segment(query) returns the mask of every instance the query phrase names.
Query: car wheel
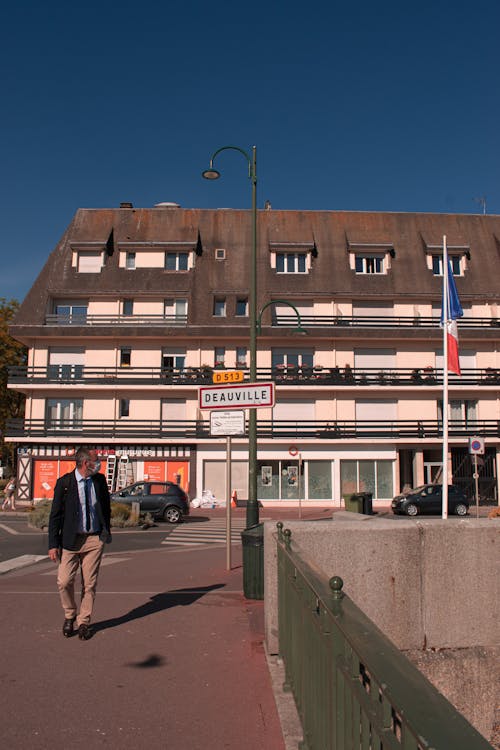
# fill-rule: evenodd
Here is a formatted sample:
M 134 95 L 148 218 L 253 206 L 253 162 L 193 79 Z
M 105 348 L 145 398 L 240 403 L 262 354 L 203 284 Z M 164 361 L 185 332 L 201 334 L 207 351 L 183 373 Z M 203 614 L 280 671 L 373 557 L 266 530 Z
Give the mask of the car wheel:
M 467 513 L 467 507 L 464 503 L 460 503 L 456 505 L 455 510 L 455 514 L 459 516 L 465 516 Z
M 167 506 L 164 511 L 163 517 L 168 523 L 175 524 L 180 522 L 182 517 L 181 511 L 177 507 L 173 506 Z
M 416 505 L 412 503 L 411 503 L 406 506 L 406 512 L 408 516 L 416 516 L 418 513 L 418 509 Z

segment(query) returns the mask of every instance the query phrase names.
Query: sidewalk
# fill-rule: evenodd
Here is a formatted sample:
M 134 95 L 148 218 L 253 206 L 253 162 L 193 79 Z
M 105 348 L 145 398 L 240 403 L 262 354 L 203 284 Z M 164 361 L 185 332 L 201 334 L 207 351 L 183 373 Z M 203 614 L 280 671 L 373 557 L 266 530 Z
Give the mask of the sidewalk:
M 285 747 L 263 646 L 264 633 L 263 602 L 245 600 L 242 593 L 241 549 L 233 547 L 234 570 L 225 571 L 225 548 L 165 550 L 112 554 L 112 544 L 101 569 L 94 619 L 95 634 L 89 642 L 63 638 L 61 630 L 63 618 L 56 589 L 55 566 L 49 561 L 0 578 L 0 621 L 3 651 L 2 735 L 5 746 L 15 750 L 28 747 L 32 750 L 109 747 L 124 749 L 193 750 L 211 748 L 281 750 Z

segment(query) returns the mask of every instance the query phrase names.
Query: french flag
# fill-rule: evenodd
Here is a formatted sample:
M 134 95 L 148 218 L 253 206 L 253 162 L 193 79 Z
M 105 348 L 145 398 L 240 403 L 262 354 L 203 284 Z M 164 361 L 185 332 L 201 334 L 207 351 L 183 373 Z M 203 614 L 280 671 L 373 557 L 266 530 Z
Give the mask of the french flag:
M 443 293 L 441 320 L 441 324 L 446 327 L 448 357 L 447 366 L 447 370 L 461 376 L 458 346 L 458 332 L 457 319 L 464 316 L 463 310 L 458 295 L 450 261 L 448 259 L 447 266 L 447 279 L 444 281 L 447 285 L 447 304 L 446 306 Z

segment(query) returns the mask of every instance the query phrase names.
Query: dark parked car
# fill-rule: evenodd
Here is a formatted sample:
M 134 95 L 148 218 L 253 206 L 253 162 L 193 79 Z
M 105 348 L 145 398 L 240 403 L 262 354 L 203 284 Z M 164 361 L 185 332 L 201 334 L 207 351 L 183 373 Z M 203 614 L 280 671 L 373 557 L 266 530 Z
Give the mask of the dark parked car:
M 429 514 L 440 515 L 442 511 L 442 485 L 438 484 L 428 484 L 411 490 L 406 494 L 402 494 L 395 497 L 392 502 L 392 511 L 396 514 L 405 514 L 411 516 L 415 516 L 419 514 Z M 469 506 L 469 502 L 462 490 L 452 485 L 448 485 L 448 513 L 463 516 L 467 514 Z
M 141 481 L 133 484 L 111 495 L 112 501 L 128 504 L 139 501 L 141 512 L 148 512 L 155 518 L 162 518 L 170 523 L 179 523 L 185 515 L 189 515 L 189 499 L 183 489 L 177 484 L 170 482 L 157 482 Z

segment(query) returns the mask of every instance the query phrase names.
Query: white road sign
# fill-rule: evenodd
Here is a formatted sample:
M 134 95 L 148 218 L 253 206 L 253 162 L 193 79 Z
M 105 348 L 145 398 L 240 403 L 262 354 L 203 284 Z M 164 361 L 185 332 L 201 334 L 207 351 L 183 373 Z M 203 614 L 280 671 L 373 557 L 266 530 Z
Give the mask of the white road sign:
M 199 409 L 218 409 L 225 410 L 270 407 L 274 406 L 274 382 L 264 382 L 262 383 L 244 383 L 236 385 L 224 386 L 201 387 L 199 390 Z
M 240 411 L 232 410 L 230 411 L 215 411 L 210 414 L 210 423 L 212 436 L 241 436 L 245 435 L 245 411 Z

